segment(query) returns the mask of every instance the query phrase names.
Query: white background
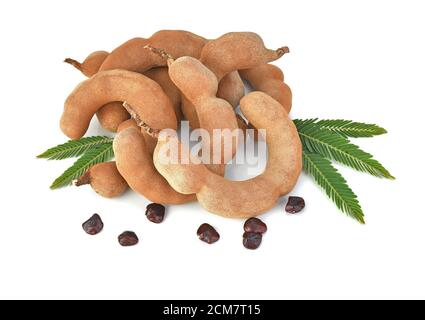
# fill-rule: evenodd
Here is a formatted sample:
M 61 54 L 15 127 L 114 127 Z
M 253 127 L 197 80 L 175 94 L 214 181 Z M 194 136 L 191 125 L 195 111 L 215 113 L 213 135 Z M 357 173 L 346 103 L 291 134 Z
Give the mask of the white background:
M 425 94 L 425 75 L 424 10 L 422 1 L 235 1 L 215 2 L 150 1 L 74 1 L 70 2 L 58 1 L 0 1 L 1 62 L 0 77 L 2 143 L 1 147 L 0 250 L 0 298 L 103 298 L 192 299 L 231 298 L 235 299 L 360 298 L 425 298 L 425 213 L 423 207 L 423 145 Z M 396 181 L 381 180 L 344 168 L 340 169 L 360 198 L 368 223 L 363 226 L 339 212 L 309 178 L 302 176 L 293 194 L 303 196 L 308 205 L 301 215 L 289 216 L 283 211 L 284 197 L 275 209 L 262 216 L 269 228 L 258 251 L 248 251 L 242 247 L 241 240 L 243 221 L 226 219 L 209 214 L 196 204 L 170 207 L 165 222 L 159 226 L 148 222 L 143 213 L 148 200 L 130 193 L 116 200 L 101 199 L 88 187 L 52 191 L 48 188 L 52 180 L 71 164 L 73 160 L 56 162 L 34 159 L 42 150 L 67 140 L 58 127 L 64 99 L 84 77 L 61 61 L 67 56 L 82 59 L 90 52 L 101 49 L 108 50 L 135 36 L 147 37 L 159 29 L 188 29 L 210 39 L 230 31 L 254 31 L 261 35 L 268 47 L 290 46 L 292 52 L 278 62 L 294 94 L 293 117 L 343 118 L 379 124 L 388 129 L 388 135 L 355 141 L 372 153 L 397 177 Z M 210 247 L 196 239 L 196 229 L 202 222 L 209 222 L 218 229 L 223 238 Z M 95 237 L 85 235 L 80 224 L 96 211 L 104 220 L 105 230 Z M 141 238 L 139 245 L 129 248 L 120 248 L 115 237 L 126 229 L 135 230 Z M 102 133 L 94 121 L 89 134 Z

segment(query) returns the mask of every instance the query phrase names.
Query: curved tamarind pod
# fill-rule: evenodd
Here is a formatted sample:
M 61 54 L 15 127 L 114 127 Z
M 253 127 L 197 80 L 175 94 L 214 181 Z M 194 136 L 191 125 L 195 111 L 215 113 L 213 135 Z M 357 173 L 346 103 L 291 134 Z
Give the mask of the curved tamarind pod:
M 187 195 L 176 192 L 158 172 L 154 166 L 152 156 L 148 151 L 145 144 L 143 136 L 139 128 L 130 126 L 119 132 L 114 138 L 113 147 L 118 170 L 125 179 L 132 190 L 142 195 L 153 202 L 165 204 L 181 204 L 196 200 L 195 195 Z
M 157 67 L 159 68 L 154 68 L 147 71 L 143 74 L 145 75 L 159 84 L 169 98 L 172 103 L 179 124 L 183 117 L 181 107 L 181 95 L 179 90 L 174 84 L 171 80 L 168 74 L 168 67 Z
M 112 132 L 116 132 L 119 124 L 128 119 L 130 116 L 126 110 L 122 107 L 122 102 L 110 102 L 101 108 L 96 114 L 100 124 L 105 129 Z M 145 72 L 144 74 L 153 80 L 159 83 L 172 102 L 179 122 L 182 118 L 181 107 L 181 98 L 178 90 L 169 78 L 167 68 L 154 68 Z M 99 69 L 109 53 L 105 51 L 97 51 L 90 54 L 83 63 L 82 63 L 70 58 L 65 59 L 66 62 L 72 65 L 89 78 L 99 71 Z M 223 85 L 236 85 L 236 83 L 226 83 Z M 232 89 L 225 88 L 226 93 Z M 236 76 L 232 75 L 232 79 Z
M 267 94 L 273 98 L 281 104 L 289 114 L 292 106 L 292 93 L 290 88 L 284 81 L 284 75 L 281 69 L 274 65 L 269 64 L 265 64 L 249 69 L 239 70 L 240 75 L 252 86 L 254 90 L 263 92 Z
M 148 51 L 144 50 L 144 46 L 150 44 L 156 47 L 162 48 L 175 57 L 186 56 L 190 56 L 199 57 L 202 49 L 208 40 L 193 33 L 182 30 L 162 30 L 155 33 L 149 38 L 134 38 L 121 45 L 112 51 L 101 66 L 99 71 L 115 69 L 123 69 L 142 73 L 154 67 L 166 66 L 166 62 L 155 54 Z
M 164 91 L 165 94 L 169 97 L 175 111 L 178 123 L 182 120 L 181 101 L 181 96 L 179 91 L 170 79 L 168 75 L 168 67 L 159 67 L 148 70 L 143 74 L 158 83 Z M 111 102 L 99 109 L 96 114 L 100 124 L 105 129 L 112 132 L 116 132 L 119 125 L 131 117 L 122 105 L 122 102 Z M 152 153 L 155 145 L 151 149 Z
M 92 53 L 81 63 L 71 58 L 67 58 L 63 61 L 70 64 L 83 73 L 85 76 L 90 77 L 97 73 L 100 67 L 105 60 L 108 56 L 110 52 L 102 51 L 96 51 Z
M 263 41 L 259 35 L 251 32 L 232 32 L 227 33 L 220 37 L 207 43 L 203 48 L 201 54 L 200 61 L 216 75 L 219 81 L 226 75 L 236 70 L 251 68 L 277 60 L 290 50 L 286 46 L 275 50 L 267 49 Z
M 100 107 L 111 101 L 128 101 L 139 115 L 153 127 L 159 129 L 168 128 L 177 129 L 177 122 L 173 107 L 169 99 L 158 84 L 154 81 L 138 73 L 124 70 L 111 70 L 109 71 L 99 72 L 95 75 L 87 80 L 80 83 L 68 97 L 65 102 L 64 109 L 61 119 L 60 124 L 63 133 L 72 139 L 79 139 L 84 135 L 94 114 L 98 111 Z
M 86 184 L 90 184 L 94 191 L 100 195 L 104 197 L 111 198 L 119 196 L 127 190 L 128 186 L 127 182 L 123 178 L 118 171 L 115 161 L 110 162 L 106 162 L 97 164 L 91 167 L 85 174 L 75 181 L 75 186 L 81 186 Z
M 130 117 L 128 113 L 122 106 L 122 102 L 115 101 L 107 104 L 100 109 L 96 114 L 100 124 L 105 129 L 112 132 L 116 132 L 118 125 L 122 122 L 126 120 Z M 83 63 L 82 63 L 70 58 L 68 58 L 63 61 L 72 65 L 77 69 L 82 72 L 85 76 L 90 77 L 97 73 L 100 67 L 106 58 L 109 54 L 109 52 L 103 51 L 96 51 L 87 56 Z
M 181 104 L 181 97 L 179 91 L 169 78 L 168 73 L 168 68 L 164 67 L 160 67 L 151 69 L 144 73 L 144 75 L 158 83 L 164 91 L 165 94 L 169 97 L 175 111 L 178 123 L 182 120 Z M 96 115 L 102 127 L 107 130 L 112 132 L 116 132 L 119 125 L 131 117 L 122 105 L 122 102 L 116 102 L 112 102 L 105 105 L 97 111 Z M 156 144 L 150 148 L 152 152 Z
M 184 96 L 192 102 L 196 109 L 196 112 L 200 123 L 200 127 L 208 132 L 211 138 L 213 135 L 213 130 L 218 129 L 222 129 L 220 140 L 221 155 L 219 163 L 211 163 L 206 165 L 208 169 L 220 175 L 224 175 L 225 165 L 232 158 L 236 151 L 237 147 L 237 136 L 232 136 L 232 141 L 231 150 L 225 149 L 225 133 L 223 130 L 228 129 L 232 132 L 238 128 L 235 113 L 232 107 L 226 100 L 216 97 L 218 86 L 218 81 L 215 75 L 197 59 L 190 57 L 182 57 L 175 60 L 168 56 L 169 75 L 171 79 L 180 90 Z M 217 141 L 210 141 L 209 147 L 210 149 L 210 154 L 214 159 L 214 144 Z
M 184 164 L 180 161 L 167 163 L 166 155 L 160 150 L 167 147 L 167 143 L 179 143 L 178 138 L 174 136 L 160 135 L 154 154 L 154 164 L 157 169 L 165 178 L 173 188 L 179 192 L 188 194 L 195 193 L 200 204 L 207 210 L 213 213 L 227 217 L 236 218 L 246 218 L 256 216 L 272 208 L 276 203 L 279 197 L 290 192 L 296 183 L 302 168 L 302 149 L 300 140 L 295 126 L 287 113 L 277 101 L 262 92 L 251 92 L 241 100 L 241 109 L 245 117 L 257 127 L 266 130 L 268 151 L 268 160 L 266 168 L 263 173 L 256 177 L 245 181 L 230 181 L 207 170 L 206 166 L 195 161 L 195 157 L 191 155 L 192 163 Z

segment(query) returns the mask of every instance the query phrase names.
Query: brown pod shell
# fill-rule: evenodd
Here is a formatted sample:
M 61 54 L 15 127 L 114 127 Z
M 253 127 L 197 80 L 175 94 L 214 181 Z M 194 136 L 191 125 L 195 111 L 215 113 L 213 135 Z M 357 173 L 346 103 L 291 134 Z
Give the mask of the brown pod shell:
M 64 110 L 61 118 L 60 125 L 63 133 L 72 139 L 79 139 L 84 135 L 94 114 L 104 105 L 112 101 L 127 101 L 140 116 L 145 121 L 153 128 L 158 129 L 170 128 L 177 129 L 177 122 L 173 107 L 169 99 L 160 86 L 154 81 L 138 73 L 124 70 L 111 70 L 98 73 L 92 77 L 78 85 L 65 101 Z

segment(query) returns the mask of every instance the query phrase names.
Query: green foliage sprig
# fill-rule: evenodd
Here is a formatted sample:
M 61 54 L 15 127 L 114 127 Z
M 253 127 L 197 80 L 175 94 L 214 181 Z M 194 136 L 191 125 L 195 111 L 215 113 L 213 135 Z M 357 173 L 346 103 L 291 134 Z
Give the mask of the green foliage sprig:
M 308 151 L 320 154 L 327 158 L 331 159 L 359 171 L 367 172 L 374 176 L 395 179 L 377 160 L 373 159 L 372 155 L 360 149 L 360 148 L 338 133 L 316 124 L 314 120 L 294 120 L 298 130 L 300 138 L 303 144 L 304 149 L 308 150 Z
M 318 126 L 322 128 L 330 130 L 343 136 L 344 137 L 351 137 L 355 138 L 366 137 L 372 137 L 377 135 L 381 135 L 387 133 L 385 129 L 374 124 L 368 124 L 356 122 L 349 120 L 336 119 L 330 120 L 331 119 L 323 120 L 314 119 L 314 123 Z
M 332 164 L 331 160 L 338 162 L 359 171 L 366 172 L 374 176 L 391 179 L 395 179 L 384 166 L 372 157 L 372 155 L 362 150 L 356 145 L 350 142 L 347 138 L 371 137 L 383 134 L 388 131 L 374 124 L 368 124 L 339 119 L 331 120 L 305 119 L 307 120 L 296 119 L 294 122 L 297 128 L 302 143 L 303 151 L 303 169 L 308 175 L 312 177 L 319 186 L 323 188 L 328 197 L 335 203 L 338 208 L 361 223 L 365 223 L 363 212 L 356 195 L 348 185 L 346 181 L 338 171 Z
M 97 146 L 113 142 L 113 139 L 105 136 L 93 136 L 91 137 L 84 137 L 79 140 L 70 140 L 67 142 L 51 148 L 47 150 L 41 154 L 36 157 L 39 158 L 45 158 L 49 160 L 60 160 L 69 158 L 73 157 L 77 157 L 82 155 L 89 150 Z
M 316 153 L 312 153 L 306 150 L 303 150 L 303 170 L 314 179 L 317 184 L 324 189 L 329 198 L 332 200 L 339 209 L 364 224 L 364 215 L 356 195 L 348 185 L 346 181 L 338 171 L 332 164 L 331 161 Z

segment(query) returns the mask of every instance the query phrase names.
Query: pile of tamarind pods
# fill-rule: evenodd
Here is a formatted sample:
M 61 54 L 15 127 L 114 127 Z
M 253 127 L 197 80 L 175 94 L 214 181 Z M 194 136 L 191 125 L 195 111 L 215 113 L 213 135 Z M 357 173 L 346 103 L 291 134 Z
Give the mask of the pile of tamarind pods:
M 181 204 L 196 200 L 208 211 L 225 217 L 240 218 L 253 217 L 265 212 L 274 206 L 279 198 L 292 190 L 300 174 L 302 166 L 301 143 L 295 126 L 289 116 L 292 105 L 292 92 L 284 80 L 283 72 L 276 66 L 269 64 L 288 52 L 287 46 L 275 50 L 267 49 L 259 35 L 249 32 L 231 32 L 211 41 L 190 32 L 180 30 L 162 30 L 147 38 L 134 38 L 121 45 L 109 53 L 105 51 L 92 52 L 82 63 L 72 59 L 65 59 L 89 78 L 80 83 L 66 99 L 60 123 L 61 131 L 71 139 L 78 139 L 85 135 L 94 114 L 105 129 L 116 133 L 113 144 L 115 161 L 95 165 L 77 181 L 77 185 L 90 184 L 96 192 L 105 197 L 114 197 L 123 193 L 128 187 L 153 202 L 165 204 Z M 167 129 L 178 129 L 180 121 L 186 119 L 192 128 L 201 128 L 212 134 L 214 129 L 245 129 L 249 127 L 266 130 L 267 136 L 268 160 L 264 172 L 258 176 L 244 181 L 231 181 L 224 177 L 226 165 L 235 154 L 237 147 L 237 138 L 229 148 L 230 158 L 221 150 L 219 163 L 203 164 L 196 155 L 191 154 L 188 161 L 166 162 L 160 149 L 171 142 L 183 149 L 189 148 L 174 135 L 167 133 Z M 256 90 L 245 95 L 243 78 Z M 235 108 L 239 105 L 246 120 L 235 113 Z M 203 140 L 211 152 L 216 152 L 211 143 Z M 222 136 L 221 148 L 226 147 Z

